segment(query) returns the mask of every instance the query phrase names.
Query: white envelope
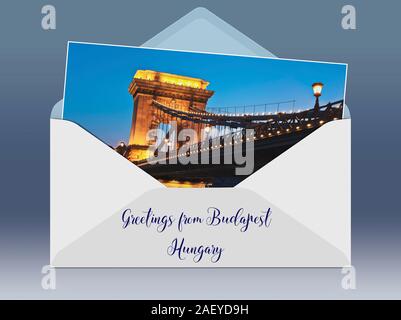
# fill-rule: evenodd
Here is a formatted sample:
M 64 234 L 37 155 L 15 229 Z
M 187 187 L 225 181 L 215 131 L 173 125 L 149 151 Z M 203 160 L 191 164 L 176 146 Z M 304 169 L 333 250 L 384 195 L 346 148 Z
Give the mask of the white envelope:
M 63 102 L 59 101 L 53 109 L 51 119 L 51 265 L 55 267 L 340 267 L 351 264 L 351 120 L 346 114 L 344 119 L 325 124 L 233 188 L 175 189 L 166 187 L 75 123 L 62 119 Z M 197 8 L 144 44 L 148 47 L 272 57 L 272 54 L 205 9 Z M 122 229 L 121 213 L 124 209 L 145 210 L 151 207 L 156 213 L 187 212 L 199 215 L 204 214 L 211 204 L 230 214 L 236 208 L 243 207 L 252 212 L 258 212 L 262 208 L 272 208 L 271 225 L 264 231 L 253 229 L 243 232 L 229 225 L 213 228 L 195 224 L 185 226 L 182 233 L 173 228 L 160 233 L 153 229 L 130 227 Z M 195 261 L 189 254 L 182 259 L 166 253 L 174 238 L 184 239 L 187 246 L 207 246 L 213 244 L 225 249 L 217 262 L 205 253 L 201 261 Z

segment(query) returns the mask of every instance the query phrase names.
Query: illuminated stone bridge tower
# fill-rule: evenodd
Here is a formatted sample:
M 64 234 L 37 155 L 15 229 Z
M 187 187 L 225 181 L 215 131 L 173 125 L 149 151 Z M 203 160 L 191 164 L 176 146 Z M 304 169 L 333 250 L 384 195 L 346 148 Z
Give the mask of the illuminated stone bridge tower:
M 208 99 L 212 96 L 214 92 L 206 89 L 209 83 L 201 79 L 147 70 L 138 70 L 135 75 L 129 87 L 129 91 L 133 98 L 134 104 L 132 122 L 129 140 L 128 153 L 127 158 L 131 161 L 139 161 L 149 157 L 147 150 L 149 146 L 152 142 L 146 140 L 147 132 L 151 129 L 155 129 L 172 121 L 177 121 L 177 125 L 178 133 L 181 129 L 188 128 L 196 129 L 200 140 L 200 133 L 202 129 L 202 125 L 191 123 L 193 122 L 180 119 L 176 119 L 156 108 L 153 101 L 157 101 L 174 109 L 185 111 L 201 111 L 205 110 Z

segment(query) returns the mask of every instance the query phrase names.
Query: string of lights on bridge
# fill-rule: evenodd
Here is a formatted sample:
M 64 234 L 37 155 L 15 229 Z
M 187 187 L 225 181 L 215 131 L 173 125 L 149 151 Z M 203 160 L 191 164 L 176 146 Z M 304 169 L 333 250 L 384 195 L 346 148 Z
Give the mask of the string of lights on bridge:
M 261 112 L 247 113 L 243 107 L 244 113 L 239 113 L 219 112 L 215 113 L 204 111 L 180 110 L 173 106 L 166 105 L 160 101 L 153 100 L 153 105 L 170 116 L 187 120 L 189 116 L 206 117 L 202 119 L 192 119 L 189 121 L 206 124 L 204 128 L 206 132 L 210 131 L 211 126 L 229 127 L 237 129 L 242 128 L 238 131 L 232 132 L 216 137 L 208 137 L 204 140 L 190 145 L 186 144 L 186 150 L 180 152 L 176 145 L 170 150 L 172 143 L 167 137 L 163 140 L 167 148 L 168 152 L 163 152 L 165 156 L 159 160 L 152 156 L 143 162 L 150 164 L 177 158 L 189 157 L 193 154 L 197 154 L 240 144 L 250 141 L 262 140 L 316 128 L 331 120 L 337 120 L 342 117 L 343 99 L 333 103 L 329 103 L 325 106 L 319 106 L 319 99 L 323 85 L 322 83 L 314 83 L 312 86 L 316 99 L 315 106 L 311 109 L 302 110 L 287 112 L 278 110 L 281 103 L 278 103 L 276 112 Z M 266 104 L 262 105 L 250 105 L 255 109 L 260 106 L 264 106 L 266 111 L 266 106 L 272 104 Z M 238 119 L 239 122 L 233 122 L 230 118 Z M 248 129 L 255 129 L 250 135 Z M 294 107 L 295 101 L 286 101 L 292 102 Z M 210 119 L 220 118 L 216 120 Z M 174 153 L 170 155 L 171 151 Z
M 256 112 L 252 113 L 246 112 L 243 113 L 215 112 L 216 113 L 204 111 L 206 112 L 192 111 L 188 110 L 188 111 L 174 109 L 174 111 L 184 114 L 200 116 L 215 117 L 242 117 L 263 116 L 283 114 L 290 114 L 302 112 L 301 108 L 296 111 L 292 110 L 287 112 L 288 111 L 265 112 Z M 156 100 L 152 100 L 155 104 L 163 107 L 173 109 L 175 106 L 168 106 Z M 262 106 L 274 105 L 278 105 L 282 103 L 296 102 L 293 100 L 289 101 L 265 104 Z M 254 107 L 263 105 L 248 105 L 250 106 L 237 107 L 239 108 Z M 234 108 L 233 106 L 228 108 Z
M 213 117 L 227 116 L 230 117 L 237 117 L 256 116 L 275 115 L 280 114 L 278 113 L 285 114 L 290 113 L 294 113 L 295 111 L 288 112 L 284 111 L 276 112 L 267 112 L 247 113 L 219 113 L 201 112 L 187 111 L 183 111 L 181 112 L 186 113 L 192 115 L 208 116 Z M 300 108 L 297 112 L 301 112 Z
M 148 159 L 147 162 L 151 164 L 160 161 L 171 160 L 171 159 L 188 157 L 192 154 L 197 154 L 223 148 L 227 146 L 233 146 L 240 143 L 246 143 L 247 141 L 254 140 L 266 139 L 285 134 L 289 134 L 295 131 L 300 131 L 303 129 L 313 129 L 314 127 L 313 121 L 318 119 L 311 118 L 309 122 L 304 126 L 299 125 L 292 129 L 288 128 L 281 130 L 277 130 L 273 133 L 271 132 L 258 134 L 254 133 L 251 137 L 245 137 L 242 131 L 237 133 L 229 134 L 217 137 L 217 138 L 205 140 L 188 146 L 186 151 L 182 153 L 173 155 L 152 161 Z M 320 119 L 317 125 L 319 126 L 324 125 L 325 121 Z M 166 138 L 164 141 L 168 146 L 169 143 L 169 139 Z M 222 141 L 231 140 L 230 142 L 220 142 Z M 333 118 L 333 120 L 338 120 L 338 118 Z M 206 143 L 209 146 L 205 146 Z

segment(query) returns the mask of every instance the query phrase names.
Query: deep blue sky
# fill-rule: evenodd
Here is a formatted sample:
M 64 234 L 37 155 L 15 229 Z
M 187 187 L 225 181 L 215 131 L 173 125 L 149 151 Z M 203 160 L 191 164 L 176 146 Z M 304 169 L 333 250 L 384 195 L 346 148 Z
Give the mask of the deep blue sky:
M 210 82 L 208 89 L 216 91 L 214 95 L 209 101 L 208 107 L 238 106 L 292 100 L 296 100 L 295 109 L 311 108 L 314 104 L 314 98 L 311 87 L 313 82 L 321 82 L 325 84 L 320 101 L 322 103 L 343 99 L 346 73 L 346 65 L 340 64 L 317 63 L 274 59 L 228 56 L 224 55 L 193 53 L 151 49 L 72 43 L 69 46 L 64 104 L 64 119 L 74 121 L 105 142 L 114 146 L 120 141 L 128 141 L 133 108 L 133 98 L 128 92 L 128 87 L 137 69 L 147 69 L 201 78 Z

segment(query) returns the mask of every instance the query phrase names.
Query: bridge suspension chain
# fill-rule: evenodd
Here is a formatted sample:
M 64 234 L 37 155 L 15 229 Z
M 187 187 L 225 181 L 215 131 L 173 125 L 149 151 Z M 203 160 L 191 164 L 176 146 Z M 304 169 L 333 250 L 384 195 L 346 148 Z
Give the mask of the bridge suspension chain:
M 208 151 L 217 148 L 222 148 L 229 144 L 245 143 L 248 139 L 257 140 L 263 140 L 307 130 L 312 130 L 331 120 L 337 120 L 342 118 L 343 104 L 343 99 L 320 107 L 317 114 L 314 109 L 310 109 L 299 112 L 287 113 L 279 113 L 275 115 L 253 116 L 240 116 L 246 118 L 251 125 L 245 125 L 239 122 L 234 125 L 242 130 L 226 133 L 215 137 L 210 137 L 206 140 L 203 140 L 190 146 L 190 153 L 199 153 Z M 194 112 L 173 109 L 153 99 L 154 106 L 163 112 L 173 117 L 200 123 L 205 123 L 212 126 L 219 124 L 225 126 L 233 125 L 233 122 L 219 122 L 214 120 L 215 114 L 204 112 L 199 112 L 198 117 L 190 116 Z M 167 159 L 178 157 L 188 156 L 188 153 L 185 154 L 167 155 Z M 255 130 L 252 136 L 247 136 L 245 129 L 252 128 Z M 259 122 L 262 118 L 265 122 Z

